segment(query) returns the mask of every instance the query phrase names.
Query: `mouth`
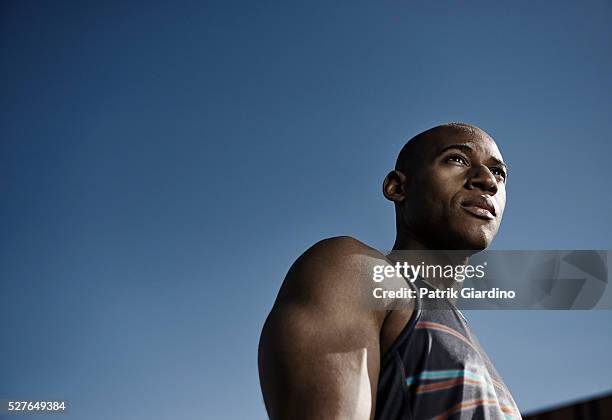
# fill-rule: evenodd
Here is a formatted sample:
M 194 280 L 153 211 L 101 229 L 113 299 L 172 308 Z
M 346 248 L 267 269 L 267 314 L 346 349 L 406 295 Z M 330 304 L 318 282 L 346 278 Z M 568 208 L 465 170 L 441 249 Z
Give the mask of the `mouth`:
M 494 220 L 496 216 L 496 211 L 493 202 L 490 197 L 485 195 L 482 195 L 477 197 L 467 199 L 461 202 L 461 207 L 468 212 L 477 217 L 486 220 Z

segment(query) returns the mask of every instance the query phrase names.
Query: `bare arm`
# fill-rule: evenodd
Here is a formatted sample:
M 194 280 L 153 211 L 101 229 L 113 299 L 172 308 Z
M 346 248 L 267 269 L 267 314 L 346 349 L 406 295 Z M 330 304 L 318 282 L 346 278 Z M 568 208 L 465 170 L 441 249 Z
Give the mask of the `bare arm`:
M 259 351 L 259 366 L 261 385 L 270 419 L 369 419 L 373 417 L 380 364 L 379 334 L 385 313 L 364 309 L 361 304 L 359 276 L 363 275 L 360 258 L 361 249 L 357 242 L 348 238 L 335 238 L 318 243 L 298 259 L 288 274 L 262 332 Z

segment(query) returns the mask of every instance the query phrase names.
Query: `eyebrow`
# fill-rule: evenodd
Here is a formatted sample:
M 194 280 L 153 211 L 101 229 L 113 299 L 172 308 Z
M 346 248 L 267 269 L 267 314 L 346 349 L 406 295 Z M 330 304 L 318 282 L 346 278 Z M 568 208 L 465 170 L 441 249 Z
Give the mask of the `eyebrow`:
M 452 144 L 444 147 L 438 152 L 438 156 L 450 149 L 458 149 L 468 153 L 473 153 L 474 149 L 470 146 L 467 144 Z M 499 159 L 495 157 L 490 157 L 489 159 L 493 161 L 498 165 L 504 167 L 507 172 L 509 171 L 508 166 L 506 163 Z

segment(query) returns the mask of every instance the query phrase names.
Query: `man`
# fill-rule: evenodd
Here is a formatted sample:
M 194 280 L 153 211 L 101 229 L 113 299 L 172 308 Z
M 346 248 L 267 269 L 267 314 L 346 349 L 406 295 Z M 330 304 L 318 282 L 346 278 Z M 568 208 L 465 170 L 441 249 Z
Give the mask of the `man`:
M 433 306 L 425 299 L 404 299 L 399 306 L 390 300 L 381 308 L 363 306 L 363 283 L 371 280 L 374 265 L 407 261 L 400 251 L 418 252 L 420 260 L 428 264 L 466 264 L 468 255 L 488 247 L 497 233 L 505 207 L 507 168 L 493 139 L 481 129 L 467 124 L 453 123 L 432 128 L 412 138 L 399 153 L 395 170 L 388 174 L 383 183 L 383 195 L 395 204 L 397 233 L 392 253 L 386 256 L 355 239 L 342 237 L 323 240 L 306 251 L 291 267 L 263 329 L 259 349 L 259 372 L 266 408 L 271 419 L 323 419 L 520 418 L 520 414 L 506 387 L 475 339 L 461 314 L 449 300 L 439 299 Z M 435 278 L 421 284 L 432 289 L 455 287 L 448 279 Z M 427 253 L 428 250 L 454 250 L 458 253 Z

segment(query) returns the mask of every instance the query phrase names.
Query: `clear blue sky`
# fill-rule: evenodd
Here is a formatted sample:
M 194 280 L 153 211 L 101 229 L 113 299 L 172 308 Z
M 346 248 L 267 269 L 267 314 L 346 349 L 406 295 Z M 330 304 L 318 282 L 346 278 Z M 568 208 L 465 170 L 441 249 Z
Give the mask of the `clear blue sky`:
M 350 234 L 379 249 L 389 248 L 394 240 L 393 208 L 380 194 L 380 185 L 403 143 L 417 132 L 446 121 L 464 121 L 480 125 L 495 137 L 510 168 L 507 210 L 494 249 L 611 249 L 612 67 L 612 5 L 608 2 L 444 2 L 241 2 L 225 1 L 123 2 L 60 2 L 23 0 L 0 4 L 1 93 L 0 98 L 0 334 L 0 397 L 65 398 L 72 402 L 72 419 L 240 419 L 265 417 L 258 384 L 256 353 L 259 332 L 287 268 L 302 251 L 323 237 Z M 467 315 L 523 411 L 611 390 L 612 312 L 479 312 Z

